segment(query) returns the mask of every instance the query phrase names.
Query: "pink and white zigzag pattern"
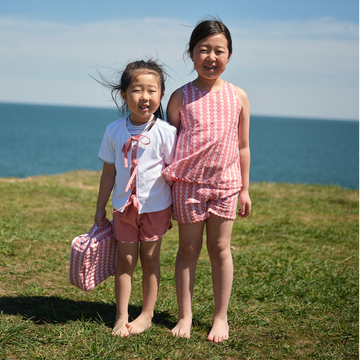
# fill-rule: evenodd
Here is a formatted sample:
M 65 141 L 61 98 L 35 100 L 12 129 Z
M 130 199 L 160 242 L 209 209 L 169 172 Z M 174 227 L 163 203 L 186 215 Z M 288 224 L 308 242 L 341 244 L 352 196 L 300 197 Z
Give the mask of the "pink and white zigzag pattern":
M 95 223 L 88 233 L 80 235 L 73 239 L 71 246 L 71 251 L 69 271 L 69 282 L 84 291 L 90 291 L 99 284 L 115 272 L 117 265 L 118 252 L 117 247 L 117 241 L 114 237 L 112 231 L 112 222 L 109 222 L 103 227 L 99 229 Z
M 183 103 L 181 111 L 181 127 L 177 143 L 175 158 L 172 164 L 163 171 L 164 175 L 171 180 L 202 183 L 217 189 L 231 189 L 238 188 L 241 183 L 240 164 L 238 145 L 238 126 L 241 109 L 236 93 L 236 87 L 226 81 L 223 87 L 220 91 L 206 92 L 200 91 L 191 82 L 183 86 Z

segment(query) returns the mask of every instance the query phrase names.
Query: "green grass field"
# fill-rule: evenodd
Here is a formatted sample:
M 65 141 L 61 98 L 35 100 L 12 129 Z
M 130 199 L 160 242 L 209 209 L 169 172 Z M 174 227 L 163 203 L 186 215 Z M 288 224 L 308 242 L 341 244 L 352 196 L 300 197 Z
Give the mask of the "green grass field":
M 359 359 L 358 329 L 358 285 L 359 191 L 339 187 L 259 183 L 251 184 L 252 214 L 246 219 L 237 219 L 234 226 L 232 241 L 234 265 L 234 280 L 229 312 L 230 339 L 220 344 L 208 343 L 205 339 L 212 322 L 213 301 L 209 259 L 204 248 L 199 261 L 193 303 L 194 320 L 191 339 L 173 338 L 170 330 L 176 323 L 177 311 L 174 275 L 174 266 L 177 249 L 177 225 L 163 239 L 161 261 L 162 277 L 153 326 L 142 334 L 125 338 L 115 337 L 111 333 L 116 311 L 112 276 L 88 294 L 82 292 L 67 282 L 71 239 L 87 231 L 92 225 L 100 173 L 79 171 L 55 176 L 41 176 L 24 179 L 0 179 L 0 359 L 265 359 Z M 135 272 L 130 307 L 131 317 L 136 317 L 141 309 L 141 270 L 139 264 Z

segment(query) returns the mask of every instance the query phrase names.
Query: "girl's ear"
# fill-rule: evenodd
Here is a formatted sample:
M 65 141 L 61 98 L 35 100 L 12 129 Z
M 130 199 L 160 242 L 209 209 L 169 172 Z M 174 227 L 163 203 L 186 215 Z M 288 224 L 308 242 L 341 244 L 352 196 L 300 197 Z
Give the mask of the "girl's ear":
M 124 102 L 127 103 L 127 99 L 126 94 L 125 92 L 121 91 L 121 95 Z
M 227 62 L 229 62 L 230 58 L 232 54 L 230 52 L 228 58 Z
M 193 52 L 191 50 L 190 55 L 190 57 L 193 62 Z

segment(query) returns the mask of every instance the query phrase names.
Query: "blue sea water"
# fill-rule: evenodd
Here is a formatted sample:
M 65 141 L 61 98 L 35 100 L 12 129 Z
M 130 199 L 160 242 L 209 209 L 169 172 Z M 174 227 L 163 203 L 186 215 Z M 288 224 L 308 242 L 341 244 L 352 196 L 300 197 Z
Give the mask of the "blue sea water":
M 119 117 L 117 109 L 108 109 L 0 103 L 0 177 L 24 177 L 42 174 L 57 174 L 78 169 L 99 170 L 103 167 L 97 155 L 106 126 Z M 251 163 L 250 182 L 275 182 L 338 185 L 342 187 L 359 189 L 359 121 L 343 121 L 252 116 L 250 131 Z

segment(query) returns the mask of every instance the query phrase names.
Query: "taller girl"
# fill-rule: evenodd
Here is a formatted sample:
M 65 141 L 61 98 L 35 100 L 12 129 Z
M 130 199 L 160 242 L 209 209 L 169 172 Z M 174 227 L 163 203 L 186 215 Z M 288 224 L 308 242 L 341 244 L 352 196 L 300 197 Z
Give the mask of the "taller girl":
M 178 323 L 172 331 L 174 336 L 190 337 L 192 321 L 192 311 L 191 306 L 197 261 L 202 247 L 203 232 L 206 224 L 207 248 L 212 268 L 212 277 L 215 305 L 212 328 L 206 340 L 218 342 L 228 339 L 229 333 L 227 314 L 233 279 L 233 266 L 230 245 L 233 222 L 236 217 L 237 201 L 240 202 L 239 216 L 244 218 L 250 214 L 251 202 L 249 195 L 249 174 L 250 160 L 249 137 L 250 106 L 246 93 L 241 89 L 221 79 L 232 54 L 232 42 L 229 30 L 221 21 L 207 20 L 199 23 L 193 30 L 187 50 L 198 76 L 195 80 L 176 90 L 170 98 L 167 110 L 167 121 L 176 127 L 179 133 L 174 162 L 162 172 L 166 179 L 173 182 L 173 218 L 179 222 L 179 248 L 177 254 L 175 276 L 179 312 Z

